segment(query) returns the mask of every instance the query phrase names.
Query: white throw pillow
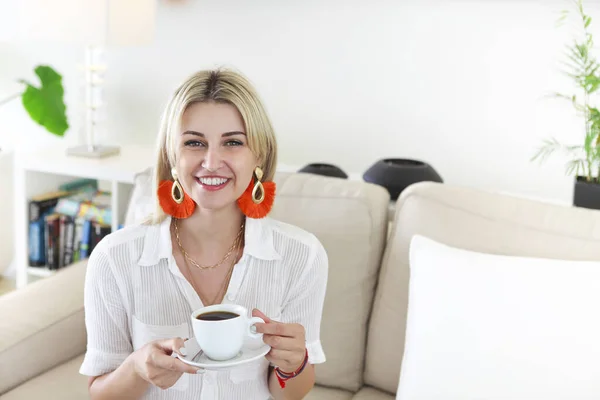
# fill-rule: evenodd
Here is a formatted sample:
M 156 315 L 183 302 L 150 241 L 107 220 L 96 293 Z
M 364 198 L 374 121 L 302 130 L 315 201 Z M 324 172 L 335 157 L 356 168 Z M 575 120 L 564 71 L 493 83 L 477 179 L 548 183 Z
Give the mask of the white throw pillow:
M 139 223 L 145 220 L 154 210 L 153 181 L 153 169 L 150 167 L 135 176 L 134 183 L 134 187 L 129 202 L 125 218 L 124 225 L 127 226 Z
M 413 238 L 410 248 L 410 266 L 409 301 L 405 350 L 396 400 L 567 400 L 600 399 L 600 262 L 569 261 L 484 254 L 451 247 L 418 235 Z

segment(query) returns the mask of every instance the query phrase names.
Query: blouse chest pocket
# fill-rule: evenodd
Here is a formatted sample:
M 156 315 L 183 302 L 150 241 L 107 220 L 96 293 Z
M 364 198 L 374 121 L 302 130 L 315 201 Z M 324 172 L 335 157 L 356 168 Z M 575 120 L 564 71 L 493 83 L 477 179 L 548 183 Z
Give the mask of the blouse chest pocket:
M 229 376 L 230 380 L 234 383 L 238 383 L 250 380 L 259 380 L 264 378 L 266 381 L 268 373 L 270 362 L 265 358 L 263 357 L 259 359 L 245 364 L 231 367 L 229 371 Z
M 185 338 L 189 336 L 189 327 L 188 323 L 184 323 L 177 325 L 155 325 L 147 324 L 142 322 L 134 316 L 132 318 L 132 342 L 134 350 L 137 350 L 149 342 L 162 339 Z M 185 372 L 171 389 L 178 390 L 187 390 L 189 382 L 189 375 Z
M 245 365 L 232 368 L 229 372 L 229 377 L 232 382 L 236 384 L 240 383 L 245 381 L 254 380 L 259 377 L 260 372 L 260 368 L 255 365 Z
M 233 385 L 251 382 L 264 381 L 259 385 L 254 386 L 258 392 L 256 394 L 256 398 L 270 398 L 270 392 L 268 388 L 268 370 L 269 362 L 263 357 L 261 360 L 234 367 L 229 372 L 229 379 Z

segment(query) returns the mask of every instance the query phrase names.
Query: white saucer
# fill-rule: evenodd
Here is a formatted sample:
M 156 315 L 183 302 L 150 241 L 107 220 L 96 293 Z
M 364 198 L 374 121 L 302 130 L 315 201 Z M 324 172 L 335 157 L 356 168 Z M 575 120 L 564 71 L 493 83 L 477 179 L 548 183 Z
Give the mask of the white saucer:
M 218 361 L 209 359 L 202 351 L 194 338 L 190 338 L 185 345 L 186 356 L 176 355 L 180 360 L 190 365 L 210 370 L 216 370 L 229 368 L 245 364 L 259 359 L 265 356 L 270 351 L 271 347 L 261 342 L 260 346 L 256 348 L 251 347 L 246 345 L 237 356 L 232 359 L 225 361 Z

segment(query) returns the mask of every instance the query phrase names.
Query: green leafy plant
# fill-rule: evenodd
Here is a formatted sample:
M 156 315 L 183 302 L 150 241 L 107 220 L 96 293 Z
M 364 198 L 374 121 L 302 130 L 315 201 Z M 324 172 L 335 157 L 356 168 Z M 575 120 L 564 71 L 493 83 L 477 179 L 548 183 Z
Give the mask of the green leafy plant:
M 34 71 L 40 81 L 40 85 L 37 86 L 24 80 L 19 80 L 19 82 L 25 85 L 25 89 L 22 93 L 18 93 L 0 102 L 0 106 L 18 97 L 21 97 L 22 103 L 29 116 L 37 123 L 45 128 L 49 132 L 62 138 L 69 127 L 64 100 L 64 90 L 62 82 L 62 76 L 49 66 L 45 65 L 41 65 L 36 67 Z
M 592 20 L 590 16 L 585 13 L 582 0 L 573 0 L 577 14 L 577 21 L 582 33 L 582 37 L 574 39 L 572 44 L 568 45 L 565 54 L 567 60 L 563 63 L 567 69 L 564 73 L 573 81 L 579 93 L 570 95 L 555 93 L 552 97 L 564 99 L 570 102 L 579 115 L 583 117 L 585 127 L 583 144 L 575 145 L 565 145 L 553 138 L 545 141 L 532 158 L 532 161 L 538 160 L 542 162 L 554 153 L 561 152 L 570 159 L 566 164 L 566 173 L 589 182 L 597 183 L 600 172 L 600 111 L 591 104 L 591 97 L 600 89 L 600 65 L 592 53 L 594 47 L 593 38 L 589 30 Z M 569 10 L 564 10 L 558 22 L 562 25 L 569 15 Z

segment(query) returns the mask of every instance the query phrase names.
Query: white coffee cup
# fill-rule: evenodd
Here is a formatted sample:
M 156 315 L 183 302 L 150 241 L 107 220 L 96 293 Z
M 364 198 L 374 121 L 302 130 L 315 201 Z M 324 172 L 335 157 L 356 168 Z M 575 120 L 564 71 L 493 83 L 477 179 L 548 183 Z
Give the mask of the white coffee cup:
M 192 324 L 194 335 L 198 344 L 207 357 L 216 361 L 224 361 L 229 360 L 237 356 L 242 349 L 244 342 L 247 337 L 258 339 L 262 338 L 262 333 L 256 333 L 254 329 L 254 324 L 266 322 L 261 318 L 257 317 L 248 318 L 247 310 L 244 306 L 229 304 L 219 304 L 205 307 L 194 311 L 191 316 Z M 217 319 L 219 313 L 222 314 L 235 314 L 227 319 Z M 198 319 L 203 316 L 208 319 Z

